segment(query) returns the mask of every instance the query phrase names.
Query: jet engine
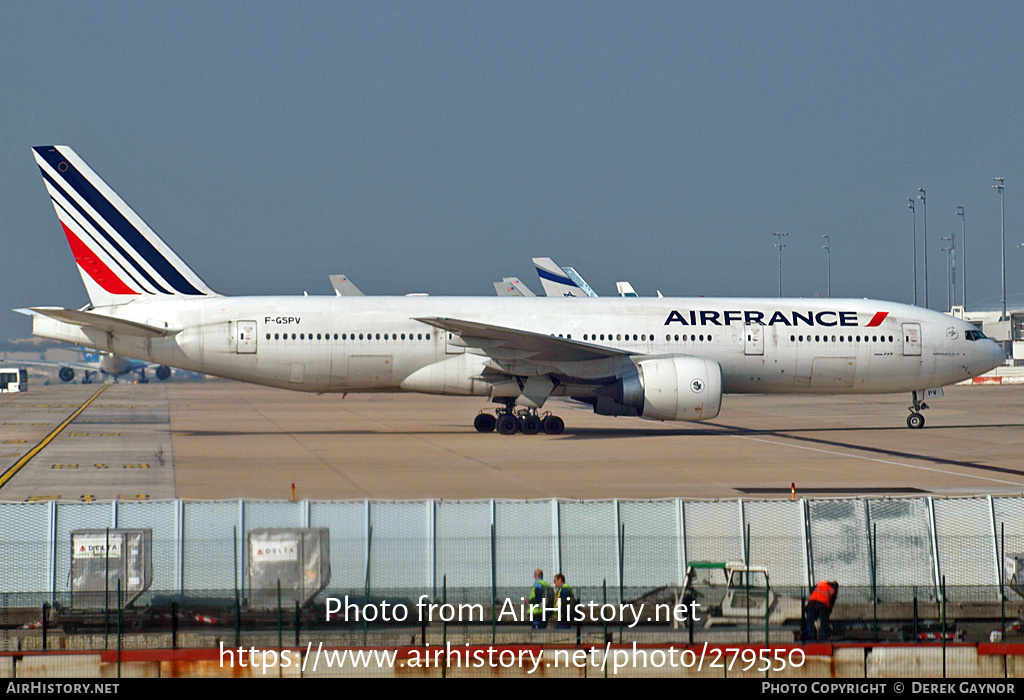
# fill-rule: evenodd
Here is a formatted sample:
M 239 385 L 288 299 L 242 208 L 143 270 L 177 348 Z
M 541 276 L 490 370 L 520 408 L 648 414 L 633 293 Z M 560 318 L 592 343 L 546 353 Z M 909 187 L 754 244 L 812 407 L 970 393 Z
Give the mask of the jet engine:
M 171 371 L 169 367 L 165 366 L 160 366 L 156 369 L 155 373 L 158 379 L 162 381 L 167 380 L 171 375 Z
M 722 394 L 722 368 L 717 361 L 688 355 L 640 360 L 635 369 L 626 373 L 594 402 L 596 413 L 607 415 L 637 415 L 648 420 L 695 421 L 714 419 L 720 411 Z
M 63 382 L 69 382 L 73 380 L 75 375 L 74 370 L 70 367 L 61 367 L 58 372 L 58 378 Z

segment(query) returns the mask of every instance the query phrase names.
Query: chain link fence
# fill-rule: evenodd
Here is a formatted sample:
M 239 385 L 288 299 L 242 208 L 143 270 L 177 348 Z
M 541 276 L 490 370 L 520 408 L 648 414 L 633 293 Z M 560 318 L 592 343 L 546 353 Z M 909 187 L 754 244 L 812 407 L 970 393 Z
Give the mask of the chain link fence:
M 1024 548 L 1024 498 L 884 498 L 704 501 L 504 501 L 318 502 L 185 501 L 70 503 L 0 503 L 0 653 L 38 650 L 207 649 L 222 643 L 231 647 L 435 647 L 439 645 L 523 644 L 600 646 L 606 644 L 800 644 L 804 639 L 803 604 L 813 584 L 822 577 L 840 582 L 840 598 L 832 616 L 831 639 L 858 642 L 958 643 L 1017 633 L 1021 599 L 1008 584 L 1001 561 Z M 141 528 L 151 532 L 152 583 L 132 605 L 118 605 L 128 594 L 115 589 L 118 577 L 90 608 L 76 601 L 72 575 L 72 532 L 84 529 L 107 532 L 121 528 Z M 247 534 L 262 528 L 327 528 L 330 576 L 326 587 L 300 605 L 286 580 L 280 590 L 253 591 L 253 556 Z M 546 581 L 562 571 L 585 614 L 568 626 L 552 621 L 539 630 L 530 624 L 529 594 L 534 569 L 543 569 Z M 732 589 L 696 584 L 683 591 L 688 567 L 697 562 L 737 562 L 767 571 L 768 580 Z

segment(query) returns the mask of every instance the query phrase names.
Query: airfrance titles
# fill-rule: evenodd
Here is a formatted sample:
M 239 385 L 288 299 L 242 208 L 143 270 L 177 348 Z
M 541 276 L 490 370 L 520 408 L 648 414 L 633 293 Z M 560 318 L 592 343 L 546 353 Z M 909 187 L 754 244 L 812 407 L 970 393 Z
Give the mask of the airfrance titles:
M 836 326 L 851 327 L 860 327 L 858 312 L 852 311 L 814 311 L 808 310 L 805 314 L 799 311 L 723 310 L 690 310 L 686 311 L 672 310 L 663 325 L 678 323 L 685 326 L 729 326 L 734 324 L 755 325 L 815 326 L 832 327 Z M 865 327 L 877 327 L 888 316 L 888 312 L 876 312 Z

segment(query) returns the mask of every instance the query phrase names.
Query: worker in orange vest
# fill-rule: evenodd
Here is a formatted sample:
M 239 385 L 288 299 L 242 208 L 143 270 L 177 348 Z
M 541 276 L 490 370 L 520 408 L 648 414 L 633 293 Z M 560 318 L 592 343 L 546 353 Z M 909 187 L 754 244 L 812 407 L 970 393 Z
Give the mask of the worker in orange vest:
M 816 586 L 809 597 L 805 610 L 805 618 L 804 639 L 824 641 L 828 639 L 830 629 L 829 619 L 837 598 L 838 582 L 821 580 Z M 816 634 L 815 627 L 815 621 L 820 622 L 819 628 Z

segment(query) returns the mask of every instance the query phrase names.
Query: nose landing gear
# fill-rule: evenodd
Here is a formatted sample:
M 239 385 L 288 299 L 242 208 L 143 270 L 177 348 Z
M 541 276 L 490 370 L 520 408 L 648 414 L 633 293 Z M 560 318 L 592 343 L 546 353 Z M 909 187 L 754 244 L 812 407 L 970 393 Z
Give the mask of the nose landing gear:
M 918 398 L 918 392 L 912 394 L 913 405 L 908 408 L 910 414 L 907 419 L 907 424 L 910 429 L 919 429 L 924 427 L 925 423 L 924 416 L 919 412 L 929 408 L 927 404 L 922 401 Z

